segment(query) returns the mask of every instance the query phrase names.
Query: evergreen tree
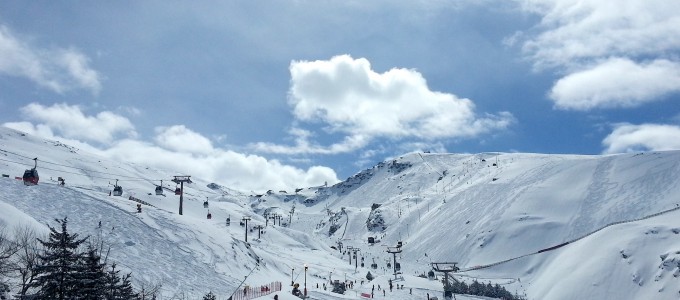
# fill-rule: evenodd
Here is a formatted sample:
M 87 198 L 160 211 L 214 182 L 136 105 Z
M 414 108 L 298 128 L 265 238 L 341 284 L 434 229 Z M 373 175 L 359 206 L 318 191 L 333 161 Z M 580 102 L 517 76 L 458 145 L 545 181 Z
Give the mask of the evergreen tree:
M 103 264 L 97 250 L 94 246 L 90 244 L 83 259 L 84 269 L 80 276 L 81 287 L 80 290 L 81 298 L 85 300 L 99 300 L 104 298 L 107 276 L 105 269 L 107 268 L 104 262 Z
M 136 293 L 135 293 L 131 283 L 131 273 L 129 273 L 124 276 L 121 279 L 120 283 L 118 287 L 119 295 L 117 299 L 123 300 L 127 300 L 136 299 L 138 298 Z
M 208 294 L 204 295 L 203 300 L 216 300 L 216 296 L 210 291 Z
M 54 227 L 49 226 L 50 231 L 49 240 L 45 241 L 37 239 L 44 248 L 43 253 L 38 255 L 39 261 L 35 271 L 37 275 L 34 285 L 39 289 L 37 295 L 41 299 L 56 299 L 61 300 L 75 298 L 79 293 L 78 288 L 80 283 L 78 280 L 78 273 L 82 265 L 82 255 L 76 251 L 79 247 L 87 238 L 79 239 L 77 234 L 70 234 L 67 229 L 67 218 L 55 220 L 61 224 L 61 231 L 57 231 Z
M 115 263 L 111 265 L 111 270 L 108 271 L 106 275 L 106 280 L 104 294 L 104 300 L 125 300 L 136 299 L 137 296 L 132 287 L 130 280 L 132 274 L 127 274 L 121 277 L 119 274 L 121 270 L 116 270 L 116 265 Z

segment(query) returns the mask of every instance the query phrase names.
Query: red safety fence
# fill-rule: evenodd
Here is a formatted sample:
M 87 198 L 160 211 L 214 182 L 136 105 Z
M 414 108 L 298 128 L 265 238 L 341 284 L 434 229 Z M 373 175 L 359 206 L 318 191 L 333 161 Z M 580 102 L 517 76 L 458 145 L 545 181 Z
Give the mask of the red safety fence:
M 231 300 L 246 300 L 264 296 L 271 294 L 271 293 L 281 291 L 282 287 L 282 282 L 273 282 L 268 284 L 259 286 L 246 286 L 242 289 L 240 289 L 232 296 Z

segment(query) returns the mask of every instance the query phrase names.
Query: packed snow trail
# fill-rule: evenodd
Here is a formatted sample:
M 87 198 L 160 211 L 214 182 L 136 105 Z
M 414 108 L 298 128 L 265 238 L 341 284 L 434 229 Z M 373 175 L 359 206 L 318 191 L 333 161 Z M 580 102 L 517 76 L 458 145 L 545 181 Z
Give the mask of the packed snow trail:
M 628 220 L 614 222 L 603 226 L 591 232 L 579 237 L 572 240 L 568 241 L 527 254 L 504 260 L 489 264 L 475 266 L 465 269 L 464 269 L 452 274 L 458 274 L 471 271 L 485 269 L 489 268 L 506 263 L 523 258 L 555 250 L 583 239 L 611 226 L 641 221 L 669 213 L 675 211 L 680 210 L 680 206 L 676 206 L 676 207 L 639 218 Z

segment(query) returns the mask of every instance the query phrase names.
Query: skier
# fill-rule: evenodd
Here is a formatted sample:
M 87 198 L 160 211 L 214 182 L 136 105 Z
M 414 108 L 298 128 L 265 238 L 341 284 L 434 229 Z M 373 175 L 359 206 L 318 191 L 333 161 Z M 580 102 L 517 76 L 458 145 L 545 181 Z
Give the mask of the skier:
M 295 283 L 293 287 L 292 294 L 299 297 L 301 294 L 301 293 L 299 289 L 299 284 L 297 283 Z

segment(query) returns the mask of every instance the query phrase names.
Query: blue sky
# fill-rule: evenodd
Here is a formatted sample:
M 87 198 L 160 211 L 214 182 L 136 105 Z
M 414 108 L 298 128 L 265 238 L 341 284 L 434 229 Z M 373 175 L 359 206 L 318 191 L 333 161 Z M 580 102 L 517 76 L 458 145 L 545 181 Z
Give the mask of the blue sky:
M 491 152 L 521 152 L 595 154 L 680 148 L 680 1 L 657 0 L 433 1 L 347 1 L 1 1 L 0 11 L 0 125 L 55 139 L 108 157 L 180 171 L 244 190 L 281 189 L 335 182 L 383 160 L 411 151 L 466 153 Z

